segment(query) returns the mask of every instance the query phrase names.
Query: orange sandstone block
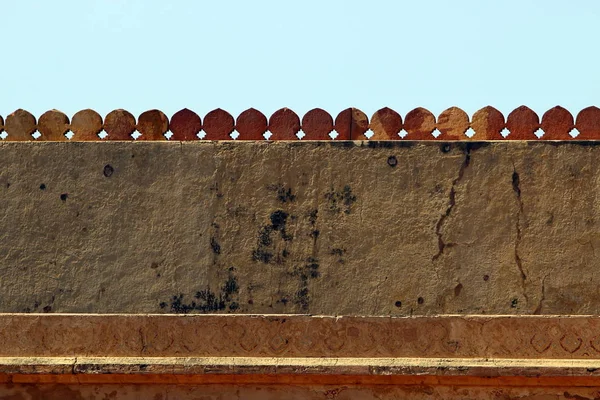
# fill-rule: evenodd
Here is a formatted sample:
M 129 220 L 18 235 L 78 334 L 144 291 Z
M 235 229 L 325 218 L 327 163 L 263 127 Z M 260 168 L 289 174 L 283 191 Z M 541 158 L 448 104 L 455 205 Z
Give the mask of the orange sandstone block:
M 138 118 L 137 129 L 141 135 L 137 140 L 166 140 L 164 134 L 168 131 L 169 125 L 168 119 L 162 111 L 154 109 L 142 113 Z
M 436 126 L 435 116 L 427 109 L 419 107 L 411 111 L 405 116 L 404 127 L 407 133 L 405 139 L 412 140 L 433 140 L 435 139 L 432 133 Z
M 461 109 L 457 107 L 451 107 L 442 112 L 437 119 L 437 127 L 441 134 L 439 135 L 437 139 L 442 140 L 463 140 L 467 138 L 465 134 L 470 124 L 468 115 Z
M 329 134 L 333 131 L 334 124 L 332 116 L 326 111 L 318 107 L 307 112 L 302 119 L 302 129 L 306 136 L 303 140 L 331 140 Z
M 471 127 L 475 133 L 471 140 L 500 140 L 504 139 L 501 133 L 506 126 L 503 114 L 495 108 L 491 106 L 487 106 L 475 112 L 472 118 Z
M 590 140 L 600 140 L 600 108 L 593 106 L 584 109 L 579 112 L 577 116 L 575 125 L 580 134 L 577 137 L 577 139 Z
M 41 115 L 36 126 L 41 135 L 38 140 L 51 141 L 63 141 L 68 140 L 65 134 L 70 129 L 70 122 L 68 116 L 57 110 L 50 110 Z
M 133 140 L 131 134 L 135 131 L 136 127 L 135 117 L 127 111 L 122 109 L 112 110 L 105 118 L 104 123 L 104 129 L 107 134 L 106 140 Z
M 269 130 L 272 134 L 270 140 L 298 140 L 297 134 L 300 129 L 300 120 L 297 114 L 289 108 L 283 108 L 273 113 L 269 120 Z
M 90 109 L 86 109 L 78 112 L 73 116 L 71 123 L 71 130 L 74 135 L 72 140 L 77 141 L 92 141 L 99 140 L 98 134 L 101 132 L 103 125 L 102 117 L 95 111 Z
M 36 131 L 37 127 L 36 119 L 32 114 L 27 111 L 22 109 L 18 109 L 11 114 L 7 116 L 4 128 L 8 135 L 6 140 L 15 141 L 22 141 L 33 140 L 32 134 Z
M 174 114 L 171 118 L 169 127 L 172 133 L 171 140 L 183 141 L 196 140 L 198 139 L 197 134 L 202 130 L 202 122 L 200 117 L 194 112 L 186 108 L 184 108 Z
M 539 118 L 535 112 L 526 106 L 520 106 L 509 114 L 507 119 L 506 126 L 511 133 L 506 137 L 511 140 L 536 140 L 538 139 L 535 133 L 540 127 Z
M 268 128 L 268 122 L 266 116 L 262 113 L 254 108 L 250 108 L 242 112 L 237 118 L 235 128 L 239 134 L 238 140 L 264 140 L 264 135 Z
M 203 128 L 206 133 L 205 139 L 210 140 L 232 140 L 230 135 L 233 131 L 235 126 L 234 118 L 227 112 L 221 109 L 216 109 L 211 111 L 205 116 L 204 121 Z
M 373 133 L 371 140 L 396 140 L 400 139 L 399 133 L 402 129 L 403 125 L 402 117 L 395 111 L 386 107 L 375 112 L 371 118 L 369 127 Z
M 365 134 L 369 128 L 369 120 L 365 113 L 356 108 L 348 108 L 339 113 L 335 120 L 334 128 L 339 135 L 335 140 L 367 140 Z
M 545 134 L 540 138 L 546 140 L 568 140 L 573 138 L 569 134 L 574 127 L 574 119 L 571 113 L 561 106 L 557 106 L 545 112 L 542 118 L 541 127 Z

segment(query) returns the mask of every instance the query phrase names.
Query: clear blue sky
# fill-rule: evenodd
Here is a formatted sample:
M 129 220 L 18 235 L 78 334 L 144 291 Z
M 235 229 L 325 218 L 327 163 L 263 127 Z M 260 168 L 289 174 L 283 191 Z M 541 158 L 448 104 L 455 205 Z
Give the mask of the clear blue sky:
M 38 115 L 54 107 L 70 115 L 83 108 L 93 108 L 104 115 L 114 108 L 125 108 L 136 114 L 157 107 L 169 115 L 186 106 L 202 115 L 214 108 L 223 108 L 235 114 L 252 106 L 268 114 L 285 105 L 301 114 L 316 106 L 334 113 L 353 105 L 369 114 L 386 105 L 402 113 L 421 105 L 437 114 L 449 106 L 458 105 L 470 113 L 490 103 L 506 113 L 523 103 L 541 113 L 559 103 L 575 113 L 584 107 L 600 103 L 599 47 L 600 43 L 600 1 L 537 0 L 407 1 L 304 0 L 300 1 L 203 0 L 20 0 L 1 2 L 2 42 L 0 114 L 4 116 L 21 107 Z

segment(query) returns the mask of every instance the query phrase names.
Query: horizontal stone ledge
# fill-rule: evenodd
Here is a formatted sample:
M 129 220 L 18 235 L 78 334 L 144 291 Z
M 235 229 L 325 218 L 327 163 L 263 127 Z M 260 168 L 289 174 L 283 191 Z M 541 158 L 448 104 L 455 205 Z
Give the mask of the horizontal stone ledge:
M 507 367 L 524 368 L 550 367 L 592 369 L 600 366 L 600 316 L 463 316 L 457 315 L 410 317 L 342 317 L 295 315 L 171 315 L 99 314 L 0 314 L 0 357 L 6 360 L 56 359 L 65 365 L 83 362 L 84 358 L 104 360 L 108 357 L 130 360 L 143 359 L 213 360 L 202 364 L 241 365 L 248 359 L 279 368 L 290 360 L 301 364 L 309 360 L 325 363 L 318 368 L 345 365 L 352 368 L 371 369 L 381 360 L 391 363 L 388 368 L 397 368 L 393 360 L 414 360 L 415 366 L 427 361 L 429 368 L 436 369 L 435 360 L 448 360 L 448 366 L 475 363 L 478 368 L 497 368 L 494 360 L 501 360 Z
M 570 386 L 600 385 L 600 369 L 596 360 L 490 359 L 397 358 L 284 358 L 262 357 L 207 357 L 203 358 L 183 357 L 0 357 L 0 383 L 8 381 L 15 383 L 139 383 L 154 381 L 158 383 L 298 383 L 410 384 L 505 385 L 532 386 L 556 385 L 563 381 Z

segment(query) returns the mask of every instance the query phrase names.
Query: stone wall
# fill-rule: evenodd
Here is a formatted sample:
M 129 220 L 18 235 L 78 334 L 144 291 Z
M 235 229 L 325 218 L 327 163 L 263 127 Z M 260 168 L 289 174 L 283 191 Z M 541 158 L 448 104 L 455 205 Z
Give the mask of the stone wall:
M 0 197 L 4 205 L 1 219 L 0 264 L 1 312 L 134 313 L 302 313 L 338 315 L 535 314 L 596 314 L 599 308 L 596 248 L 600 248 L 599 173 L 595 167 L 600 151 L 593 143 L 415 143 L 379 144 L 375 142 L 309 143 L 149 143 L 5 143 L 1 145 Z
M 551 398 L 578 399 L 599 397 L 600 332 L 598 319 L 600 278 L 595 271 L 600 240 L 599 171 L 600 145 L 593 141 L 399 141 L 158 142 L 33 142 L 0 144 L 0 235 L 0 397 L 13 399 L 62 398 L 214 398 Z

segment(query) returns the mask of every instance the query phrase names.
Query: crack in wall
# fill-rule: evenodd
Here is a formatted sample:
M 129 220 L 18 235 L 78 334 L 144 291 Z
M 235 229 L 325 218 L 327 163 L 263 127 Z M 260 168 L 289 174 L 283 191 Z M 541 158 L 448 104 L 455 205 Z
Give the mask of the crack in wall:
M 542 282 L 541 293 L 541 297 L 537 307 L 536 308 L 534 312 L 534 315 L 540 315 L 542 311 L 543 304 L 545 300 L 545 280 L 547 277 L 547 275 L 543 277 Z
M 438 240 L 438 252 L 432 257 L 432 261 L 436 261 L 444 252 L 446 248 L 454 246 L 456 243 L 446 243 L 443 238 L 442 228 L 446 220 L 451 214 L 456 204 L 456 191 L 455 186 L 462 180 L 465 170 L 469 167 L 471 158 L 471 147 L 467 145 L 464 150 L 465 154 L 465 158 L 461 164 L 457 177 L 453 180 L 449 195 L 448 206 L 444 214 L 442 214 L 436 225 L 435 230 Z
M 524 211 L 523 201 L 521 195 L 520 176 L 516 170 L 516 168 L 513 164 L 512 185 L 514 193 L 515 192 L 519 208 L 515 225 L 516 234 L 514 248 L 514 258 L 520 275 L 523 294 L 527 304 L 530 302 L 526 291 L 526 284 L 527 276 L 524 270 L 522 260 L 519 253 L 519 249 L 522 238 L 521 221 Z

